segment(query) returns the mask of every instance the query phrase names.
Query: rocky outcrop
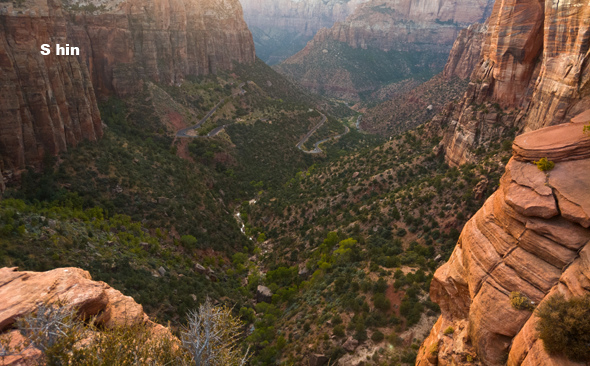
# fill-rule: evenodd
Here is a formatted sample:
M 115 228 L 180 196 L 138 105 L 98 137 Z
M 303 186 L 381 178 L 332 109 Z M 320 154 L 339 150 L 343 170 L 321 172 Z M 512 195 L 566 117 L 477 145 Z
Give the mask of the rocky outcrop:
M 473 160 L 472 151 L 495 138 L 497 130 L 515 127 L 524 132 L 568 122 L 572 117 L 586 109 L 590 102 L 590 52 L 590 25 L 587 21 L 590 17 L 590 7 L 585 1 L 577 0 L 560 3 L 552 1 L 531 1 L 497 0 L 490 18 L 480 61 L 471 78 L 472 82 L 462 102 L 444 117 L 449 126 L 445 138 L 445 146 L 448 162 L 452 165 L 459 165 Z M 481 113 L 480 105 L 495 105 L 497 110 L 490 113 Z M 498 115 L 500 109 L 504 114 Z
M 102 136 L 103 131 L 95 95 L 99 97 L 115 93 L 123 97 L 135 93 L 146 79 L 170 85 L 180 82 L 188 75 L 202 75 L 232 69 L 234 62 L 245 63 L 255 62 L 255 53 L 252 37 L 242 17 L 242 11 L 238 0 L 156 0 L 99 0 L 91 2 L 77 1 L 30 0 L 16 3 L 0 3 L 0 151 L 2 176 L 17 178 L 21 170 L 28 166 L 38 167 L 46 155 L 55 155 L 77 145 L 82 140 L 94 141 Z M 79 47 L 80 56 L 55 56 L 55 44 Z M 49 44 L 53 52 L 47 56 L 40 55 L 41 44 Z
M 0 268 L 0 337 L 2 332 L 10 332 L 14 349 L 22 340 L 18 331 L 10 331 L 12 324 L 20 317 L 35 311 L 40 304 L 48 305 L 57 304 L 75 309 L 82 318 L 88 318 L 95 316 L 96 324 L 100 327 L 130 326 L 140 324 L 147 324 L 153 334 L 157 336 L 173 337 L 168 329 L 149 320 L 142 307 L 131 298 L 112 288 L 103 282 L 93 281 L 89 273 L 78 268 L 60 268 L 45 272 L 18 271 L 17 268 Z M 27 365 L 41 354 L 34 348 L 15 356 L 8 356 L 2 360 L 8 365 Z
M 244 11 L 244 17 L 249 26 L 260 28 L 268 31 L 279 30 L 291 33 L 304 35 L 313 37 L 317 31 L 322 28 L 331 27 L 335 22 L 345 20 L 359 5 L 369 0 L 306 0 L 302 1 L 298 0 L 241 0 Z
M 577 365 L 572 362 L 546 353 L 535 331 L 536 317 L 530 310 L 519 310 L 511 305 L 510 292 L 519 292 L 536 304 L 543 303 L 550 295 L 558 293 L 568 298 L 587 294 L 590 290 L 590 194 L 588 190 L 590 179 L 590 137 L 582 132 L 584 123 L 571 123 L 530 132 L 517 137 L 514 143 L 514 156 L 508 164 L 499 188 L 465 226 L 450 260 L 437 270 L 431 284 L 430 297 L 441 306 L 442 315 L 419 351 L 417 365 L 461 365 L 473 360 L 485 365 L 535 365 Z M 542 156 L 556 163 L 553 170 L 546 172 L 542 171 L 532 162 Z M 444 331 L 451 326 L 454 331 Z
M 481 55 L 482 47 L 485 35 L 487 31 L 487 26 L 482 24 L 476 23 L 465 29 L 461 30 L 452 48 L 446 65 L 443 72 L 443 77 L 448 80 L 457 77 L 461 79 L 468 79 L 479 62 Z
M 335 23 L 331 28 L 321 29 L 305 48 L 279 65 L 276 69 L 312 91 L 344 99 L 358 100 L 360 93 L 376 90 L 383 83 L 388 84 L 410 78 L 415 74 L 423 74 L 430 72 L 434 75 L 442 70 L 453 45 L 462 28 L 468 27 L 472 23 L 484 21 L 491 10 L 493 0 L 468 1 L 464 0 L 414 1 L 372 0 L 360 6 L 344 21 Z M 357 81 L 359 73 L 366 73 L 363 79 Z M 376 70 L 375 75 L 366 72 L 366 70 Z M 354 50 L 371 50 L 371 52 L 358 52 Z
M 258 303 L 263 302 L 271 303 L 272 301 L 272 292 L 268 287 L 261 285 L 260 284 L 257 288 L 256 299 Z
M 49 304 L 62 302 L 76 309 L 82 317 L 98 316 L 97 323 L 108 327 L 115 326 L 132 325 L 149 321 L 147 315 L 143 312 L 143 308 L 131 298 L 112 288 L 103 282 L 93 281 L 89 273 L 78 268 L 60 268 L 45 272 L 19 271 L 15 268 L 0 268 L 0 296 L 3 300 L 0 304 L 0 332 L 9 328 L 18 317 L 33 312 L 39 304 Z
M 39 165 L 45 155 L 54 155 L 76 145 L 83 140 L 96 140 L 102 136 L 102 126 L 87 66 L 75 56 L 56 56 L 54 52 L 47 56 L 42 56 L 39 51 L 42 44 L 72 44 L 71 38 L 67 36 L 66 26 L 67 22 L 60 6 L 52 1 L 36 1 L 19 8 L 13 7 L 12 3 L 0 3 L 0 159 L 0 166 L 5 177 L 16 176 L 20 170 L 29 165 Z

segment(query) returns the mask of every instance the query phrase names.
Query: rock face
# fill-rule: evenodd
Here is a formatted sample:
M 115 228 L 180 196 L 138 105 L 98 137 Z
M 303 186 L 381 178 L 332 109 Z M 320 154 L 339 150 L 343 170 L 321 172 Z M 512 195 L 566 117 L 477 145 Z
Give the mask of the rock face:
M 244 11 L 244 17 L 249 26 L 253 26 L 267 30 L 278 29 L 292 33 L 301 34 L 312 37 L 322 28 L 331 27 L 335 22 L 344 20 L 349 15 L 361 4 L 369 0 L 264 0 L 241 0 Z
M 128 0 L 112 4 L 102 0 L 107 8 L 91 15 L 74 11 L 69 12 L 68 33 L 75 44 L 81 47 L 82 57 L 89 66 L 97 93 L 101 95 L 115 92 L 120 95 L 133 93 L 138 82 L 145 77 L 157 82 L 172 84 L 180 82 L 188 75 L 203 75 L 232 69 L 234 63 L 252 63 L 256 59 L 252 37 L 243 18 L 242 10 L 238 0 L 158 0 L 154 1 L 138 0 Z
M 572 123 L 547 128 L 521 135 L 514 141 L 514 157 L 508 164 L 499 188 L 466 225 L 449 261 L 437 270 L 431 284 L 430 297 L 441 306 L 442 315 L 419 351 L 417 365 L 435 365 L 466 364 L 467 355 L 485 365 L 519 365 L 576 365 L 572 362 L 547 354 L 535 331 L 536 316 L 528 310 L 517 310 L 511 306 L 509 294 L 514 291 L 522 293 L 537 305 L 557 292 L 568 298 L 587 294 L 590 290 L 590 194 L 588 190 L 590 179 L 590 137 L 582 132 L 583 123 Z M 532 162 L 541 156 L 555 162 L 555 169 L 543 173 Z M 455 333 L 444 335 L 443 331 L 451 325 Z
M 119 326 L 128 326 L 146 323 L 154 336 L 174 339 L 169 329 L 150 321 L 147 315 L 143 312 L 143 308 L 131 298 L 112 288 L 103 282 L 93 281 L 89 273 L 78 268 L 60 268 L 45 272 L 18 271 L 17 268 L 0 268 L 0 334 L 1 338 L 4 331 L 11 335 L 11 346 L 15 347 L 24 341 L 19 331 L 10 330 L 12 325 L 19 317 L 35 311 L 40 304 L 54 304 L 58 302 L 66 306 L 77 309 L 79 315 L 85 318 L 96 316 L 97 325 L 109 328 Z M 17 366 L 37 364 L 36 360 L 40 357 L 41 352 L 33 347 L 20 354 L 3 358 L 3 364 Z
M 369 0 L 241 0 L 244 11 L 244 17 L 254 36 L 258 56 L 271 65 L 275 64 L 291 56 L 302 49 L 305 45 L 321 28 L 330 27 L 336 22 L 345 20 L 358 6 Z
M 443 77 L 448 80 L 454 77 L 462 79 L 468 79 L 479 62 L 481 54 L 484 38 L 487 31 L 487 26 L 482 24 L 476 23 L 465 29 L 461 30 L 452 48 L 446 65 L 443 72 Z
M 146 322 L 148 318 L 141 305 L 137 304 L 131 297 L 125 296 L 105 283 L 92 280 L 89 272 L 76 268 L 60 268 L 45 272 L 39 272 L 19 271 L 15 268 L 0 268 L 0 296 L 3 300 L 0 304 L 0 332 L 9 328 L 19 316 L 33 312 L 40 303 L 54 303 L 60 300 L 72 307 L 77 309 L 82 316 L 86 317 L 98 315 L 97 322 L 105 326 L 130 325 Z
M 415 1 L 383 0 L 371 0 L 360 7 L 344 21 L 335 23 L 333 27 L 321 29 L 303 50 L 283 62 L 277 69 L 313 91 L 336 97 L 347 99 L 358 99 L 358 93 L 373 90 L 381 83 L 397 82 L 417 74 L 429 71 L 433 74 L 440 72 L 461 29 L 467 27 L 472 23 L 484 21 L 489 13 L 493 4 L 492 0 L 469 1 L 465 0 Z M 386 65 L 386 70 L 381 70 L 374 76 L 366 75 L 367 85 L 354 80 L 356 71 L 353 66 L 359 64 L 358 69 L 378 69 L 384 63 L 392 63 Z M 374 50 L 375 54 L 371 56 L 366 52 L 356 52 L 357 49 L 364 50 Z M 318 70 L 317 64 L 329 64 Z M 396 74 L 388 81 L 387 73 Z M 331 53 L 335 53 L 333 62 L 329 58 Z
M 257 291 L 256 298 L 258 303 L 263 302 L 271 303 L 272 301 L 272 292 L 269 288 L 265 286 L 260 285 L 257 287 Z
M 39 165 L 45 155 L 54 155 L 76 145 L 83 140 L 96 140 L 102 136 L 102 126 L 90 77 L 86 65 L 74 56 L 56 56 L 54 52 L 46 57 L 40 54 L 40 46 L 45 43 L 62 44 L 72 44 L 71 38 L 67 35 L 65 18 L 60 6 L 52 1 L 36 1 L 21 8 L 13 8 L 12 3 L 0 3 L 0 110 L 0 169 L 5 177 L 11 176 L 28 165 Z
M 103 132 L 95 95 L 99 97 L 115 93 L 121 96 L 133 94 L 145 79 L 168 84 L 179 83 L 186 75 L 201 75 L 232 68 L 234 62 L 249 63 L 255 60 L 254 46 L 251 35 L 242 17 L 242 11 L 238 0 L 124 0 L 98 0 L 91 3 L 75 1 L 63 6 L 61 1 L 47 0 L 29 0 L 15 3 L 0 3 L 0 165 L 1 176 L 16 178 L 26 166 L 39 166 L 46 155 L 55 155 L 76 145 L 83 140 L 95 140 L 101 137 Z M 80 56 L 55 56 L 55 44 L 79 47 Z M 49 44 L 53 52 L 47 56 L 41 56 L 40 51 L 41 44 Z
M 449 164 L 458 165 L 474 160 L 472 150 L 488 143 L 497 136 L 497 132 L 515 127 L 524 132 L 568 122 L 572 117 L 586 109 L 590 102 L 590 67 L 588 50 L 590 46 L 590 4 L 581 0 L 575 0 L 562 3 L 551 1 L 529 1 L 497 0 L 490 18 L 479 64 L 471 78 L 472 82 L 460 104 L 450 109 L 444 118 L 450 128 L 443 138 Z M 496 112 L 484 113 L 477 107 L 483 104 L 496 106 Z

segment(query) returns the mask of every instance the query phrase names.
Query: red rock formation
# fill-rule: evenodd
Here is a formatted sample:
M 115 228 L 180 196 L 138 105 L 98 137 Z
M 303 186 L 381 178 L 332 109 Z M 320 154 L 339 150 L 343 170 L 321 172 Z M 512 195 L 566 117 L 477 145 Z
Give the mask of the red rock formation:
M 234 62 L 251 64 L 256 59 L 252 36 L 243 19 L 242 9 L 238 0 L 158 0 L 154 1 L 138 0 L 128 0 L 114 5 L 112 9 L 89 14 L 71 11 L 69 15 L 68 34 L 76 45 L 82 48 L 82 57 L 89 66 L 97 93 L 103 95 L 115 92 L 120 95 L 132 94 L 145 76 L 154 81 L 169 84 L 181 82 L 187 75 L 206 75 L 221 70 L 232 70 Z
M 77 310 L 80 315 L 85 318 L 96 316 L 97 325 L 108 327 L 125 326 L 147 323 L 153 334 L 160 336 L 173 337 L 168 329 L 158 324 L 151 322 L 141 306 L 131 298 L 112 288 L 103 282 L 93 281 L 89 273 L 78 268 L 60 268 L 45 272 L 39 272 L 19 271 L 15 268 L 0 268 L 0 325 L 0 333 L 8 331 L 17 318 L 24 315 L 35 311 L 40 304 L 50 305 L 59 302 Z M 24 354 L 8 357 L 2 360 L 8 365 L 27 365 L 30 360 L 39 356 L 39 351 L 31 349 Z M 18 332 L 12 332 L 14 346 L 19 343 Z
M 361 6 L 343 22 L 337 22 L 332 28 L 319 30 L 311 44 L 321 43 L 329 39 L 347 43 L 354 48 L 361 48 L 374 47 L 386 51 L 394 49 L 401 50 L 419 50 L 436 48 L 448 53 L 462 28 L 476 22 L 485 20 L 488 14 L 487 10 L 492 5 L 491 1 L 442 0 L 434 1 L 414 1 L 372 0 Z M 297 55 L 286 62 L 296 62 Z
M 102 127 L 94 93 L 86 65 L 73 56 L 40 55 L 40 46 L 45 43 L 62 44 L 72 43 L 66 33 L 66 22 L 60 7 L 52 1 L 38 1 L 26 8 L 17 9 L 6 3 L 0 9 L 0 153 L 2 170 L 7 177 L 29 165 L 39 165 L 45 154 L 54 155 L 84 140 L 95 140 L 102 136 Z
M 577 0 L 560 3 L 539 0 L 529 1 L 498 0 L 488 23 L 488 29 L 479 65 L 472 75 L 472 82 L 462 103 L 444 118 L 450 125 L 444 140 L 448 162 L 452 165 L 460 165 L 473 159 L 472 150 L 494 139 L 499 130 L 516 127 L 525 132 L 566 122 L 590 106 L 590 65 L 589 61 L 590 35 L 590 7 L 585 1 Z M 505 111 L 513 113 L 511 117 L 476 113 L 477 105 L 495 103 Z M 489 126 L 494 124 L 500 127 Z
M 470 1 L 464 0 L 413 1 L 407 0 L 371 0 L 359 6 L 345 21 L 335 23 L 331 28 L 321 29 L 304 49 L 278 65 L 277 70 L 314 92 L 321 93 L 334 97 L 352 100 L 360 100 L 359 94 L 374 91 L 384 84 L 393 83 L 412 78 L 412 73 L 421 73 L 441 70 L 461 29 L 486 18 L 493 2 L 489 0 Z M 392 53 L 381 57 L 378 66 L 374 55 L 366 57 L 348 49 L 342 45 L 355 49 L 369 49 Z M 384 66 L 380 75 L 372 75 L 360 80 L 366 71 L 376 69 L 380 66 Z M 395 80 L 389 79 L 395 74 Z
M 27 166 L 39 166 L 45 155 L 55 155 L 76 145 L 83 140 L 96 140 L 102 136 L 102 126 L 95 96 L 103 96 L 115 93 L 121 96 L 133 94 L 145 79 L 168 84 L 179 83 L 186 75 L 201 75 L 232 68 L 234 62 L 249 63 L 255 60 L 254 46 L 251 35 L 242 17 L 242 11 L 238 0 L 156 0 L 98 1 L 98 8 L 73 2 L 64 9 L 60 0 L 29 0 L 15 8 L 11 2 L 0 5 L 0 170 L 5 178 L 18 176 L 20 171 Z M 40 55 L 41 44 L 67 44 L 80 48 L 80 57 L 70 56 Z
M 516 365 L 575 365 L 576 363 L 547 354 L 535 331 L 536 317 L 529 310 L 518 310 L 511 306 L 509 294 L 517 290 L 538 305 L 554 293 L 561 293 L 567 298 L 586 294 L 590 289 L 590 194 L 587 187 L 590 180 L 590 137 L 582 133 L 583 123 L 572 123 L 534 131 L 517 137 L 514 144 L 514 156 L 507 166 L 500 187 L 466 225 L 449 261 L 437 270 L 432 281 L 430 297 L 441 306 L 442 315 L 419 351 L 418 365 L 434 365 L 467 364 L 468 355 L 484 365 Z M 555 169 L 543 173 L 531 162 L 542 156 L 555 162 Z M 455 327 L 455 333 L 446 335 L 442 332 L 449 326 Z
M 443 73 L 443 77 L 448 80 L 454 77 L 462 79 L 468 79 L 479 62 L 481 55 L 482 48 L 484 37 L 487 31 L 487 26 L 480 24 L 474 24 L 465 29 L 461 30 L 453 46 Z

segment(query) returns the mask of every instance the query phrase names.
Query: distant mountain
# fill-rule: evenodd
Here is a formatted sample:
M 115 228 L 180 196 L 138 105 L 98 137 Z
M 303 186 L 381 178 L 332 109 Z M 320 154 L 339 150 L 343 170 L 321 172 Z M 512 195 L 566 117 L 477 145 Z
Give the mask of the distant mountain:
M 361 6 L 343 22 L 337 22 L 332 28 L 320 30 L 304 49 L 277 66 L 277 70 L 314 92 L 328 96 L 356 101 L 367 97 L 382 86 L 411 78 L 425 81 L 443 69 L 454 42 L 462 29 L 473 23 L 485 21 L 491 10 L 494 1 L 488 0 L 473 1 L 459 0 L 443 0 L 432 2 L 380 0 L 371 0 Z
M 244 11 L 244 17 L 253 34 L 258 57 L 270 65 L 276 64 L 293 55 L 305 47 L 307 43 L 321 28 L 330 27 L 337 21 L 342 21 L 356 9 L 359 5 L 369 0 L 241 0 Z

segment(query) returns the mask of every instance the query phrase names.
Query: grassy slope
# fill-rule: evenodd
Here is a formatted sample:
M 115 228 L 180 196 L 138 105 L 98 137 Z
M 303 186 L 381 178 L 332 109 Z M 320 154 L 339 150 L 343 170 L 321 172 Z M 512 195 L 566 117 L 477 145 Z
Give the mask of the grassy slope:
M 372 48 L 367 49 L 353 48 L 342 42 L 330 41 L 313 46 L 301 63 L 282 63 L 274 68 L 286 75 L 292 80 L 309 88 L 320 95 L 339 97 L 348 95 L 363 100 L 371 98 L 371 94 L 385 85 L 410 78 L 426 81 L 442 70 L 447 56 L 438 53 L 426 52 L 408 52 L 392 51 L 386 52 Z M 337 90 L 344 87 L 345 91 Z

